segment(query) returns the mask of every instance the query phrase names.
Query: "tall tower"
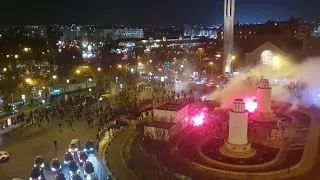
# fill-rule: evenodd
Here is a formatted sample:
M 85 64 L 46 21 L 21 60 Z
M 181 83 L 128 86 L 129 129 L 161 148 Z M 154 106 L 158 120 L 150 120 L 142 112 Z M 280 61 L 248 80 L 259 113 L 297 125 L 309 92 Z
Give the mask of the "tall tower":
M 253 120 L 271 122 L 276 122 L 279 120 L 274 114 L 271 108 L 271 99 L 272 89 L 268 80 L 269 79 L 261 79 L 257 90 L 257 108 L 255 113 L 252 117 Z
M 252 147 L 251 149 L 251 144 L 248 140 L 248 113 L 245 109 L 245 103 L 243 99 L 235 99 L 233 103 L 233 109 L 229 111 L 229 136 L 227 140 L 225 140 L 225 145 L 221 146 L 219 150 L 223 155 L 235 158 L 248 158 L 253 156 L 257 153 L 256 152 Z
M 232 65 L 231 58 L 233 50 L 234 32 L 234 22 L 235 4 L 235 0 L 224 0 L 224 20 L 223 39 L 224 43 L 223 50 L 224 48 L 223 61 L 223 71 L 225 75 L 230 75 L 232 72 Z

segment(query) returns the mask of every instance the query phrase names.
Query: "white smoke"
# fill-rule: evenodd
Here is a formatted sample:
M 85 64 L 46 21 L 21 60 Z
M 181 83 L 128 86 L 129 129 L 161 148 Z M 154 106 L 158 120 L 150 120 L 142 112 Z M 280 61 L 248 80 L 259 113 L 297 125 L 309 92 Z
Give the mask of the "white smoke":
M 253 90 L 248 84 L 245 79 L 245 77 L 258 77 L 262 76 L 267 79 L 272 83 L 277 79 L 281 79 L 284 81 L 276 85 L 272 84 L 272 96 L 275 101 L 289 102 L 293 104 L 299 103 L 299 105 L 308 106 L 312 105 L 314 102 L 314 98 L 315 94 L 320 93 L 320 58 L 309 58 L 300 64 L 296 64 L 290 63 L 284 59 L 274 67 L 266 66 L 259 66 L 242 70 L 239 76 L 231 79 L 227 87 L 221 90 L 216 90 L 210 95 L 210 99 L 215 100 L 221 102 L 221 108 L 231 108 L 233 100 L 237 98 L 241 98 L 250 97 L 256 96 L 256 90 Z M 300 102 L 296 102 L 292 96 L 285 90 L 284 85 L 292 82 L 296 82 L 298 81 L 303 82 L 307 84 L 308 89 L 304 94 L 303 98 Z

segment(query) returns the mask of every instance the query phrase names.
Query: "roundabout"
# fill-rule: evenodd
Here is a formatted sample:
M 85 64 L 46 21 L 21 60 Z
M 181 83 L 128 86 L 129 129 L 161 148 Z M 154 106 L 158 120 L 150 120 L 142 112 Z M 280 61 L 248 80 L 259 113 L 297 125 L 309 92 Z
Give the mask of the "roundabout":
M 269 116 L 262 116 L 263 112 L 263 107 L 260 113 L 248 113 L 244 108 L 244 101 L 241 99 L 235 99 L 232 109 L 226 112 L 220 110 L 212 112 L 226 115 L 226 117 L 219 116 L 221 120 L 210 117 L 216 116 L 209 114 L 206 123 L 191 124 L 166 142 L 149 139 L 144 139 L 140 145 L 144 152 L 150 154 L 156 158 L 156 162 L 162 166 L 166 167 L 167 171 L 173 172 L 196 179 L 226 178 L 231 179 L 283 179 L 296 177 L 308 171 L 313 167 L 314 163 L 313 157 L 317 155 L 317 147 L 319 135 L 319 123 L 316 118 L 313 110 L 300 107 L 292 110 L 291 105 L 274 102 L 269 102 L 265 108 L 269 112 Z M 260 116 L 258 121 L 255 117 Z M 268 81 L 264 80 L 264 84 Z

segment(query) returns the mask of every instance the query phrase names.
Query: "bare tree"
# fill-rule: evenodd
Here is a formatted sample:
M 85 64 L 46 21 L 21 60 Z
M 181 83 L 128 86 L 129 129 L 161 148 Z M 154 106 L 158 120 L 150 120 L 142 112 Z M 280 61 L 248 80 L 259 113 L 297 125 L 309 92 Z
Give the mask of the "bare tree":
M 303 82 L 299 81 L 295 81 L 297 82 L 290 82 L 289 84 L 285 85 L 284 86 L 284 87 L 291 95 L 292 96 L 297 100 L 300 101 L 303 96 L 305 90 L 306 92 L 307 88 L 307 84 Z
M 245 81 L 248 87 L 253 91 L 255 91 L 258 87 L 261 79 L 263 79 L 263 76 L 247 76 L 246 78 L 245 76 Z

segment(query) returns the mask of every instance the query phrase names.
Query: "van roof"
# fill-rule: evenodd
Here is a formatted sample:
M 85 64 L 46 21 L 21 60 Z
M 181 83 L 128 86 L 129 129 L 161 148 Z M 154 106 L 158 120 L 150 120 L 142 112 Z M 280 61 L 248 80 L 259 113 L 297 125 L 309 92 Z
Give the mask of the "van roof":
M 79 142 L 79 139 L 72 139 L 70 144 L 75 144 Z

